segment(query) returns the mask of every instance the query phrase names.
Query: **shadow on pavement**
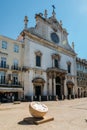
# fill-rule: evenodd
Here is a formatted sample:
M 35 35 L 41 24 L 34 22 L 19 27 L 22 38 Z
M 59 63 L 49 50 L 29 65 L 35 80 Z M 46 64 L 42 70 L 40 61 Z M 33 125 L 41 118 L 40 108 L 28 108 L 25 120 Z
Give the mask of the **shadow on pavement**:
M 18 124 L 23 125 L 35 125 L 34 122 L 34 118 L 32 117 L 27 117 L 22 120 L 23 121 L 18 122 Z
M 44 118 L 37 118 L 31 117 L 27 117 L 22 120 L 23 121 L 18 122 L 18 124 L 23 125 L 35 125 L 35 121 L 38 121 Z

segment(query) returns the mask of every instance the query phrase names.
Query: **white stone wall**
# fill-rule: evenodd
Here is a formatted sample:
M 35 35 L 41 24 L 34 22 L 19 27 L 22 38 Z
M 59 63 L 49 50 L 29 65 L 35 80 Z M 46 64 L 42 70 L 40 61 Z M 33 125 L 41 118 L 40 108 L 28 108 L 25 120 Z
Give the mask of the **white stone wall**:
M 61 53 L 60 52 L 53 49 L 52 49 L 40 44 L 40 43 L 32 41 L 29 39 L 24 39 L 26 40 L 25 47 L 25 58 L 27 59 L 24 59 L 24 64 L 30 67 L 31 69 L 29 71 L 29 75 L 27 75 L 26 73 L 25 84 L 25 92 L 26 90 L 25 94 L 32 95 L 34 95 L 34 90 L 33 86 L 34 88 L 32 81 L 35 77 L 42 77 L 46 82 L 44 85 L 44 88 L 42 94 L 45 95 L 47 94 L 47 83 L 46 69 L 50 67 L 52 67 L 52 54 L 58 53 L 61 57 L 60 62 L 59 64 L 61 69 L 67 70 L 67 63 L 68 61 L 71 62 L 71 75 L 75 76 L 76 75 L 75 68 L 75 58 L 70 55 Z M 36 57 L 35 52 L 36 52 L 39 51 L 42 53 L 41 66 L 42 67 L 36 67 Z M 39 70 L 37 69 L 45 71 L 43 74 L 41 74 L 35 73 L 35 70 L 33 69 Z M 65 82 L 64 87 L 66 95 L 67 95 L 67 93 L 66 80 Z M 72 81 L 75 82 L 74 78 Z M 29 79 L 28 77 L 29 76 Z
M 46 23 L 39 20 L 38 19 L 37 24 L 36 30 L 37 34 L 41 35 L 43 38 L 47 39 L 47 40 L 52 42 L 51 37 L 51 33 L 53 33 L 54 32 L 50 25 L 46 24 Z M 60 44 L 65 40 L 67 40 L 67 35 L 62 32 L 62 30 L 57 29 L 59 30 L 55 33 L 59 36 L 59 40 L 60 39 L 58 44 Z

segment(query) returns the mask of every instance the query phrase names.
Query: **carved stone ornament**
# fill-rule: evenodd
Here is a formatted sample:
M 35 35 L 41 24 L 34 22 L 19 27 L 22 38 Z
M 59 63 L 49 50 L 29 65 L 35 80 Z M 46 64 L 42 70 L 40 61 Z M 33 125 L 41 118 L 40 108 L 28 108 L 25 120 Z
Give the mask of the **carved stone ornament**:
M 36 51 L 35 54 L 36 55 L 42 56 L 42 55 L 41 51 Z

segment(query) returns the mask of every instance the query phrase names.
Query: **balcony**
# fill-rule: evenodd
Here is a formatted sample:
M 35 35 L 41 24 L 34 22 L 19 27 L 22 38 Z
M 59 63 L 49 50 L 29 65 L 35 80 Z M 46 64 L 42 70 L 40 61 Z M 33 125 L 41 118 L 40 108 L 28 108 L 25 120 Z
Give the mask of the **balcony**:
M 27 66 L 23 66 L 22 69 L 22 71 L 28 71 L 29 69 L 29 67 Z
M 22 86 L 20 82 L 12 82 L 11 86 L 14 87 L 20 87 L 21 89 Z
M 5 64 L 3 66 L 0 62 L 0 70 L 5 70 L 9 69 L 9 65 Z
M 5 83 L 7 82 L 3 80 L 1 81 L 0 82 L 0 87 L 4 87 L 15 88 L 22 88 L 22 86 L 20 82 L 12 82 L 11 84 Z
M 65 70 L 59 67 L 58 68 L 56 67 L 49 67 L 51 68 L 47 68 L 47 72 L 54 72 L 63 73 L 67 74 L 67 70 Z
M 5 80 L 0 80 L 0 86 L 5 86 L 6 82 Z
M 21 67 L 12 65 L 11 68 L 11 70 L 17 71 L 21 71 Z

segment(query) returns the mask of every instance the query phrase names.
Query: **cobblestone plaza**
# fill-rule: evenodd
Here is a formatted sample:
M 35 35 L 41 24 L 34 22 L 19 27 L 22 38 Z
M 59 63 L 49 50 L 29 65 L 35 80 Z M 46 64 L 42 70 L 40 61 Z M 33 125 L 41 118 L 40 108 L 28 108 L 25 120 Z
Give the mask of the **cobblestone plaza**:
M 47 114 L 47 116 L 51 116 L 54 117 L 54 120 L 49 122 L 37 125 L 33 124 L 34 123 L 30 121 L 29 123 L 25 122 L 24 121 L 25 118 L 32 118 L 29 112 L 29 103 L 31 102 L 25 102 L 18 104 L 9 103 L 3 104 L 0 105 L 0 130 L 42 130 L 46 129 L 51 130 L 87 130 L 87 121 L 86 123 L 87 117 L 87 98 L 81 98 L 73 100 L 56 101 L 52 101 L 42 102 L 44 103 L 48 106 L 49 110 Z

